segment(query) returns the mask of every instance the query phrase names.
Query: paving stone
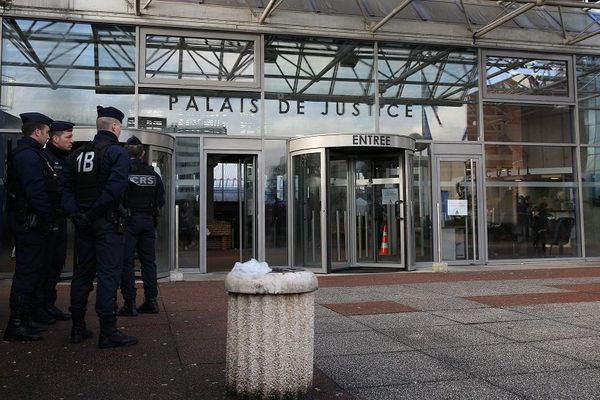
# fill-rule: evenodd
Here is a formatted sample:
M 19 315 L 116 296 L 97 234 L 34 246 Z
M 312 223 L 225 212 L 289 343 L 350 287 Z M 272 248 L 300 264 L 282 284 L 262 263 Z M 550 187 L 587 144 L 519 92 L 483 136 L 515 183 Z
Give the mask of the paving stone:
M 382 333 L 394 338 L 407 345 L 416 349 L 425 349 L 451 347 L 458 347 L 509 342 L 511 340 L 473 328 L 469 325 L 453 324 L 455 325 L 431 326 L 426 326 L 402 328 L 391 330 L 382 330 Z
M 566 339 L 531 343 L 532 346 L 571 358 L 589 363 L 595 366 L 600 366 L 600 337 L 595 337 Z
M 362 332 L 324 333 L 315 335 L 315 357 L 335 355 L 366 354 L 371 353 L 394 352 L 413 350 L 413 349 L 390 338 L 380 333 L 369 331 Z
M 505 389 L 523 396 L 529 399 L 576 399 L 587 400 L 600 398 L 600 370 L 580 369 L 579 370 L 539 373 L 492 377 L 486 379 L 490 382 Z
M 523 373 L 563 370 L 588 367 L 585 363 L 580 362 L 540 349 L 528 344 L 518 343 L 508 343 L 493 345 L 473 346 L 458 348 L 444 348 L 423 350 L 428 354 L 453 366 L 477 376 L 482 377 Z
M 356 321 L 350 317 L 342 316 L 339 315 L 334 317 L 324 317 L 315 319 L 315 333 L 338 332 L 342 332 L 361 331 L 370 330 L 369 327 Z
M 454 321 L 466 324 L 473 324 L 489 322 L 509 321 L 529 319 L 536 319 L 538 317 L 503 309 L 487 307 L 485 308 L 462 310 L 431 311 L 432 314 Z
M 367 302 L 344 303 L 324 304 L 322 305 L 333 310 L 342 315 L 348 316 L 353 315 L 362 315 L 383 314 L 400 313 L 417 311 L 416 309 L 406 306 L 394 301 L 369 301 Z
M 456 380 L 420 383 L 417 382 L 409 384 L 358 389 L 352 392 L 358 399 L 371 400 L 412 400 L 417 399 L 440 400 L 517 400 L 523 398 L 484 381 L 476 379 L 469 379 L 467 380 Z
M 542 319 L 535 320 L 527 320 L 506 322 L 488 323 L 472 325 L 479 329 L 499 335 L 513 340 L 522 342 L 557 339 L 580 337 L 587 337 L 599 334 L 592 330 L 550 320 Z
M 352 316 L 353 319 L 363 324 L 378 330 L 387 330 L 399 328 L 428 326 L 443 325 L 451 325 L 456 323 L 448 319 L 437 316 L 427 312 L 413 312 L 411 313 L 402 313 L 388 314 L 372 315 Z
M 548 304 L 525 306 L 502 307 L 510 310 L 546 318 L 553 318 L 570 317 L 586 315 L 600 315 L 600 302 L 582 302 L 578 303 L 554 304 Z
M 411 351 L 407 352 L 325 357 L 318 357 L 315 361 L 319 368 L 336 382 L 346 389 L 379 385 L 394 385 L 415 382 L 422 382 L 466 378 L 465 373 L 454 369 L 442 362 L 419 352 Z

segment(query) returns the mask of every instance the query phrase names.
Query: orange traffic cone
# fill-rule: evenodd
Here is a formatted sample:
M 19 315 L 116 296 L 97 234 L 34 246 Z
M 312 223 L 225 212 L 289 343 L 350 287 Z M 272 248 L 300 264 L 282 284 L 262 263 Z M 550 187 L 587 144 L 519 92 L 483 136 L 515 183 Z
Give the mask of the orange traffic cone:
M 387 224 L 383 224 L 383 231 L 381 243 L 379 253 L 377 253 L 381 256 L 389 255 L 388 237 Z

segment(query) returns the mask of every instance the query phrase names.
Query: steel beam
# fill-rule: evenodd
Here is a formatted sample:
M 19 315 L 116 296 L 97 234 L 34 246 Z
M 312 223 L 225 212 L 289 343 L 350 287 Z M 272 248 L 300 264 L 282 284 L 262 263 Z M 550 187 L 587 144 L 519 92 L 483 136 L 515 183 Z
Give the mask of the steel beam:
M 142 8 L 143 9 L 147 9 L 152 2 L 154 0 L 148 0 Z
M 487 25 L 473 33 L 473 38 L 474 40 L 486 34 L 507 22 L 528 11 L 537 6 L 542 6 L 545 2 L 545 0 L 538 0 L 533 3 L 528 3 L 523 5 L 517 9 L 493 21 Z
M 392 18 L 400 12 L 409 5 L 412 1 L 413 0 L 404 0 L 385 17 L 378 23 L 371 28 L 370 27 L 370 32 L 374 33 L 384 25 Z
M 568 45 L 576 44 L 577 43 L 597 35 L 600 34 L 600 29 L 597 30 L 586 34 L 581 34 L 577 36 L 576 37 L 566 41 L 565 43 Z
M 259 24 L 264 24 L 265 21 L 267 17 L 269 17 L 272 12 L 283 0 L 270 0 L 267 6 L 263 12 L 259 20 Z M 275 4 L 279 2 L 279 4 Z

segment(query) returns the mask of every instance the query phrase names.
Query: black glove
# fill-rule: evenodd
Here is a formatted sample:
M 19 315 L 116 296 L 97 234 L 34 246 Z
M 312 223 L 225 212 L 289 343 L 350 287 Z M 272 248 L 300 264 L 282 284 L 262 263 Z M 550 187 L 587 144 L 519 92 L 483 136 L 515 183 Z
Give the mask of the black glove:
M 91 224 L 91 220 L 88 214 L 84 213 L 78 213 L 76 214 L 71 216 L 70 218 L 76 228 L 81 229 L 88 229 Z

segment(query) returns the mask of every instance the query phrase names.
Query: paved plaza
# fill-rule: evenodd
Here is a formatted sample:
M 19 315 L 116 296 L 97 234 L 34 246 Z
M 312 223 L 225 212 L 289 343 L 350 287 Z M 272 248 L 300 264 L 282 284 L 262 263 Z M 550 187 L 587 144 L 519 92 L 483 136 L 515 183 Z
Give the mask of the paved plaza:
M 530 268 L 516 266 L 473 271 L 373 273 L 320 276 L 315 313 L 315 376 L 310 398 L 318 399 L 600 399 L 600 266 L 588 264 Z M 126 333 L 138 336 L 141 343 L 129 348 L 98 350 L 96 344 L 99 327 L 93 311 L 88 312 L 88 322 L 96 339 L 79 345 L 68 344 L 70 322 L 60 322 L 48 329 L 40 343 L 0 343 L 0 399 L 224 399 L 227 296 L 221 280 L 175 282 L 160 284 L 161 314 L 118 319 Z M 9 280 L 0 281 L 0 336 L 8 318 Z M 67 308 L 69 285 L 61 284 L 59 288 L 59 306 Z

